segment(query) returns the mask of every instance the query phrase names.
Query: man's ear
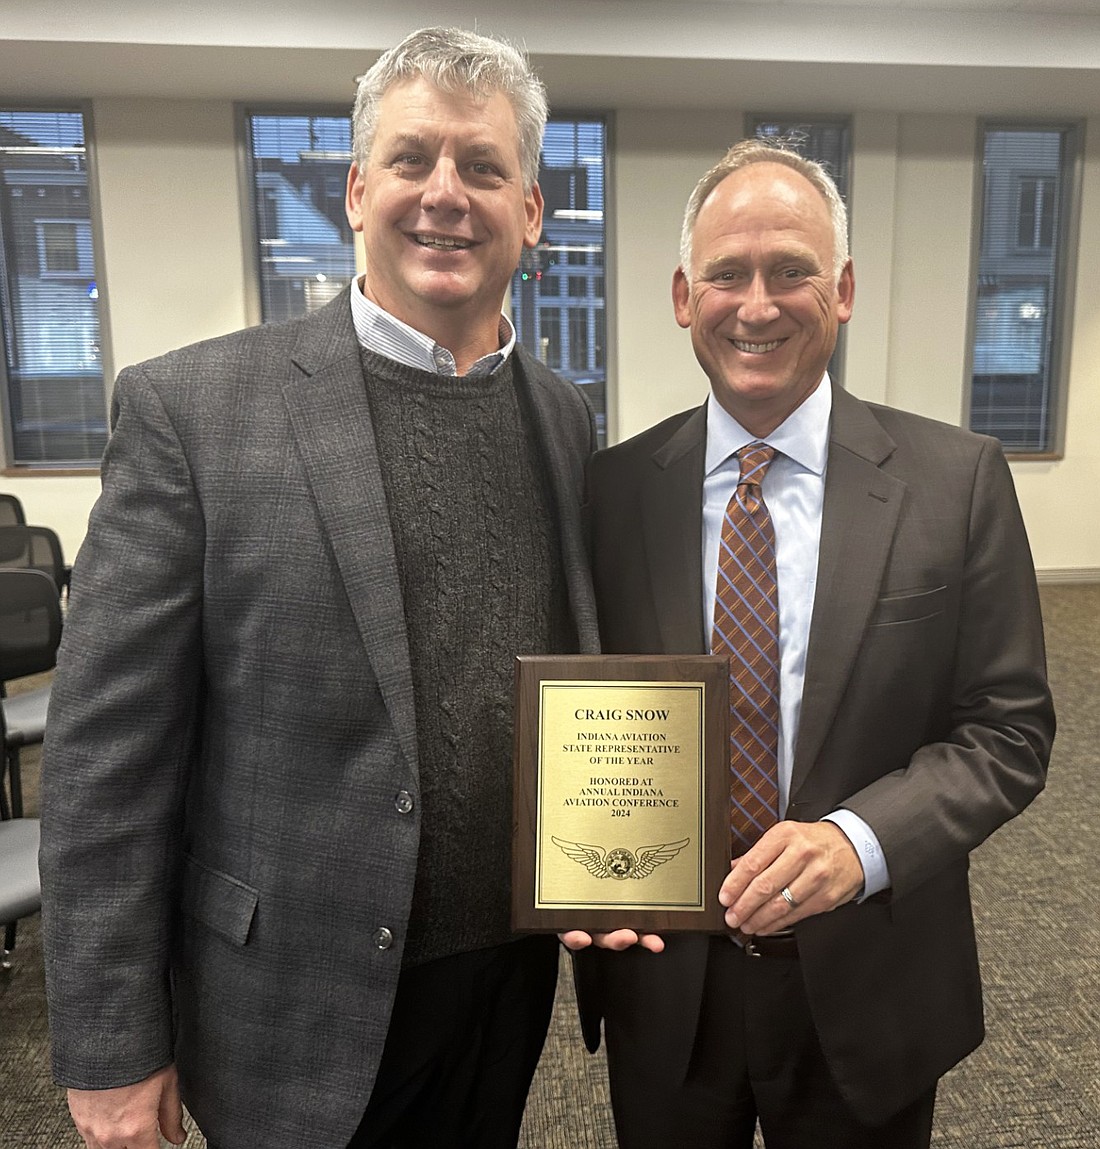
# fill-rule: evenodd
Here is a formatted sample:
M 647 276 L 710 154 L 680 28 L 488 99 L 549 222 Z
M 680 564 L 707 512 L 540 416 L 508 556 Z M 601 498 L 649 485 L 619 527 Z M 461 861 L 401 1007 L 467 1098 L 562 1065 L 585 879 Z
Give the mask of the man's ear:
M 692 319 L 691 304 L 691 288 L 682 266 L 678 266 L 674 273 L 672 281 L 672 297 L 676 321 L 682 328 L 690 328 Z
M 544 211 L 544 201 L 539 184 L 535 182 L 525 196 L 525 209 L 526 219 L 523 246 L 529 248 L 534 248 L 538 243 L 542 233 L 542 223 Z
M 364 180 L 356 163 L 352 162 L 349 169 L 347 180 L 345 207 L 347 217 L 352 230 L 356 232 L 362 232 L 364 224 L 362 209 L 362 202 L 364 191 Z
M 838 299 L 837 313 L 839 322 L 843 324 L 849 322 L 853 311 L 855 286 L 853 262 L 849 257 L 842 271 L 837 285 Z

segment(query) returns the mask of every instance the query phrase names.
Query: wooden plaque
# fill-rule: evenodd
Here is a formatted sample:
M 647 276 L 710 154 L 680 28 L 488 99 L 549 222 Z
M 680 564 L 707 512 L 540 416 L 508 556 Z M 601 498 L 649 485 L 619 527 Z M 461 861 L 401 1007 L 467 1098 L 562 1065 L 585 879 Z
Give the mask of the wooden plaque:
M 652 932 L 727 930 L 717 893 L 730 867 L 728 659 L 710 655 L 576 655 L 572 656 L 519 656 L 516 665 L 512 925 L 518 931 L 608 930 L 631 927 Z

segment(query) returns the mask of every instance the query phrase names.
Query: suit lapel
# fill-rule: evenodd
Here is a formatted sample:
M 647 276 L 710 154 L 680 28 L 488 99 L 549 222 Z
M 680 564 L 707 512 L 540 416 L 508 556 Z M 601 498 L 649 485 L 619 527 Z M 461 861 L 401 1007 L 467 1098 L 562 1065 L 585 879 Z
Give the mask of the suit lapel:
M 643 476 L 641 495 L 642 530 L 664 652 L 672 653 L 699 652 L 708 650 L 708 637 L 704 632 L 702 617 L 702 489 L 705 462 L 706 404 L 696 409 L 652 457 L 652 463 Z
M 340 572 L 356 623 L 407 761 L 417 763 L 411 671 L 403 602 L 388 511 L 359 352 L 346 291 L 332 303 L 302 323 L 283 395 L 305 473 Z
M 835 387 L 814 608 L 811 623 L 800 721 L 791 782 L 792 799 L 813 768 L 847 686 L 864 633 L 876 603 L 907 486 L 880 468 L 896 446 L 865 404 Z

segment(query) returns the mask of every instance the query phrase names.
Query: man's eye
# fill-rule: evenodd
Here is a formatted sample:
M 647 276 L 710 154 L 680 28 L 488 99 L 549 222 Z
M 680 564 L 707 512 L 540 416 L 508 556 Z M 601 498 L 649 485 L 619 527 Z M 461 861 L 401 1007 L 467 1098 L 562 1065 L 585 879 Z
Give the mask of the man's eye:
M 499 174 L 496 168 L 491 164 L 487 162 L 476 162 L 470 166 L 473 173 L 480 176 L 491 176 Z
M 408 167 L 417 166 L 423 163 L 423 158 L 417 154 L 411 153 L 399 155 L 395 161 L 399 166 Z

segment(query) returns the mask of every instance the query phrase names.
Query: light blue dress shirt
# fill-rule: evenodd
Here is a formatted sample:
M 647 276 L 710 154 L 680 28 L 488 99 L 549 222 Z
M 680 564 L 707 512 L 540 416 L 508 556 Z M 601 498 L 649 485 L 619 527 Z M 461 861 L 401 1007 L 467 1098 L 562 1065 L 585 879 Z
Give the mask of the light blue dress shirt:
M 831 406 L 831 385 L 827 375 L 813 393 L 764 440 L 777 452 L 764 478 L 762 490 L 775 530 L 780 624 L 780 728 L 778 762 L 781 818 L 789 801 L 794 752 L 799 726 L 810 626 L 814 604 L 826 474 Z M 706 452 L 703 491 L 703 586 L 704 630 L 709 643 L 712 632 L 719 547 L 725 510 L 737 486 L 739 467 L 736 451 L 756 440 L 711 395 L 708 399 Z M 890 886 L 889 874 L 879 841 L 865 821 L 849 810 L 839 809 L 827 815 L 852 841 L 864 870 L 863 898 Z
M 360 281 L 357 277 L 351 284 L 351 313 L 358 341 L 363 348 L 412 368 L 443 375 L 457 375 L 457 366 L 453 353 L 430 338 L 388 313 L 363 294 Z M 507 360 L 516 343 L 516 333 L 510 320 L 502 314 L 499 329 L 500 349 L 476 361 L 466 374 L 475 377 L 490 375 Z

